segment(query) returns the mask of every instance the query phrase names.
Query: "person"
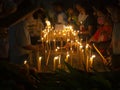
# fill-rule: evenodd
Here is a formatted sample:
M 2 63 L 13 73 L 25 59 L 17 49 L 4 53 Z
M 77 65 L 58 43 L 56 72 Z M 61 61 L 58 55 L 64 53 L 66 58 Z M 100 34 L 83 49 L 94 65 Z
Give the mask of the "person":
M 28 18 L 27 23 L 26 25 L 28 30 L 29 30 L 29 33 L 30 33 L 31 43 L 35 45 L 35 44 L 38 44 L 38 40 L 40 40 L 41 39 L 41 33 L 44 28 L 45 25 L 44 25 L 44 22 L 42 21 L 46 19 L 43 18 L 42 13 L 44 13 L 42 10 L 42 9 L 40 9 L 34 12 L 32 16 Z M 43 20 L 42 20 L 43 19 Z
M 120 7 L 120 6 L 116 5 L 109 5 L 108 4 L 107 9 L 111 15 L 113 23 L 113 27 L 112 38 L 111 45 L 110 45 L 112 49 L 113 53 L 112 54 L 112 64 L 113 70 L 120 70 L 120 9 L 119 11 Z
M 9 42 L 10 58 L 10 62 L 16 64 L 20 64 L 20 65 L 24 63 L 24 60 L 28 60 L 29 54 L 30 56 L 31 51 L 37 51 L 39 50 L 39 46 L 37 45 L 32 45 L 31 43 L 29 31 L 28 31 L 26 26 L 28 18 L 32 16 L 33 12 L 32 10 L 31 12 L 24 16 L 25 17 L 21 19 L 16 23 L 11 26 L 10 25 L 8 32 L 9 30 Z
M 86 38 L 87 40 L 93 35 L 96 30 L 96 20 L 94 16 L 93 17 L 93 12 L 92 7 L 88 4 L 84 2 L 81 1 L 80 3 L 78 0 L 78 3 L 77 1 L 75 5 L 77 10 L 79 11 L 78 20 L 80 28 L 80 35 L 78 36 L 82 37 L 82 38 L 85 42 Z
M 77 30 L 78 28 L 77 21 L 78 23 L 77 19 L 78 15 L 75 11 L 73 7 L 69 7 L 67 11 L 67 18 L 68 24 L 72 25 L 73 27 L 73 29 Z
M 64 10 L 63 4 L 61 2 L 58 2 L 54 3 L 54 8 L 56 15 L 56 23 L 65 25 L 66 23 L 67 25 L 67 16 Z
M 9 61 L 9 49 L 8 36 L 8 32 L 7 28 L 0 28 L 0 61 Z
M 90 38 L 89 42 L 94 43 L 96 44 L 101 53 L 105 55 L 106 53 L 106 49 L 109 44 L 110 44 L 112 32 L 112 24 L 111 20 L 109 16 L 109 14 L 105 8 L 101 8 L 101 7 L 97 9 L 97 14 L 98 18 L 97 16 L 98 27 L 97 30 L 94 35 Z

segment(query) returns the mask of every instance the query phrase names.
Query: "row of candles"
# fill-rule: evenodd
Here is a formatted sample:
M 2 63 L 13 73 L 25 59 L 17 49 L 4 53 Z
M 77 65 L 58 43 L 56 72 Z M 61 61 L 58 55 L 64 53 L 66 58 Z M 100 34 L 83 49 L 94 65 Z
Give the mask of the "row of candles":
M 90 67 L 91 69 L 93 65 L 93 61 L 96 56 L 92 54 L 89 47 L 88 48 L 88 44 L 86 44 L 86 48 L 83 48 L 83 46 L 79 46 L 79 52 L 76 53 L 80 53 L 78 55 L 80 56 L 80 60 L 83 60 L 86 66 L 86 70 L 89 71 L 90 69 Z M 62 59 L 66 60 L 64 61 L 70 63 L 72 66 L 72 61 L 74 64 L 74 61 L 72 57 L 73 51 L 73 49 L 71 49 L 71 50 L 66 52 L 66 55 L 64 59 L 60 53 L 58 54 L 60 55 L 55 55 L 53 59 L 53 71 L 54 71 L 58 68 L 63 68 L 61 67 L 63 63 L 62 64 Z M 37 68 L 38 72 L 42 72 L 42 56 L 40 56 L 37 61 Z M 27 65 L 27 60 L 25 60 L 24 63 L 25 64 L 27 69 L 29 68 L 28 63 Z M 60 47 L 57 47 L 54 52 L 55 53 L 59 51 L 60 49 Z
M 78 32 L 73 30 L 72 26 L 66 26 L 65 25 L 64 30 L 53 30 L 53 28 L 48 20 L 46 20 L 47 27 L 46 25 L 45 31 L 44 29 L 41 35 L 42 35 L 41 40 L 43 45 L 44 43 L 46 47 L 45 50 L 45 55 L 44 57 L 48 56 L 46 57 L 49 57 L 47 59 L 47 63 L 46 65 L 48 64 L 51 47 L 52 47 L 53 47 L 53 46 L 51 46 L 51 41 L 55 42 L 54 43 L 54 46 L 55 51 L 54 49 L 55 53 L 54 51 L 55 54 L 60 48 L 61 50 L 61 54 L 58 55 L 53 58 L 53 70 L 56 70 L 56 68 L 61 68 L 62 63 L 61 62 L 62 58 L 63 59 L 61 56 L 62 52 L 63 42 L 64 40 L 67 44 L 68 42 L 70 46 L 69 45 L 70 49 L 69 49 L 66 54 L 65 61 L 68 62 L 70 58 L 71 62 L 72 61 L 72 57 L 73 51 L 74 51 L 73 46 L 75 47 L 77 52 L 75 53 L 78 53 L 78 57 L 79 55 L 81 60 L 81 57 L 83 61 L 84 61 L 86 65 L 86 69 L 88 72 L 90 67 L 91 68 L 93 64 L 93 61 L 95 57 L 95 55 L 92 55 L 92 52 L 90 46 L 89 48 L 89 44 L 87 44 L 87 40 L 85 45 L 82 44 L 82 39 L 79 39 L 78 36 Z M 42 71 L 41 66 L 42 68 L 42 56 L 38 58 L 37 63 L 37 69 L 40 73 Z M 57 40 L 58 42 L 57 38 L 59 38 L 61 46 L 60 44 L 60 47 L 57 46 Z M 27 61 L 25 59 L 24 64 L 27 65 Z M 45 60 L 47 58 L 44 58 Z M 49 53 L 46 52 L 48 51 Z M 72 66 L 72 63 L 71 64 Z M 28 66 L 27 67 L 28 69 Z

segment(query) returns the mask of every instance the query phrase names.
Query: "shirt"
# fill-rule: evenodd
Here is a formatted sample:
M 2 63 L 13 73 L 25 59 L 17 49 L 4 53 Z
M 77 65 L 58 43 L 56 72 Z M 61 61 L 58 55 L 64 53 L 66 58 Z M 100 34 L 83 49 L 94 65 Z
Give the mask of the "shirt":
M 96 42 L 102 42 L 109 41 L 111 39 L 112 29 L 112 25 L 107 25 L 99 27 L 93 37 Z
M 58 23 L 63 24 L 67 24 L 67 17 L 65 13 L 64 12 L 60 12 L 62 13 L 59 13 L 57 17 Z
M 9 37 L 10 41 L 9 39 L 10 44 L 9 42 L 10 46 L 10 56 L 13 57 L 21 56 L 29 53 L 31 51 L 29 50 L 23 49 L 25 48 L 23 47 L 31 44 L 30 36 L 29 33 L 27 29 L 25 29 L 26 25 L 25 27 L 26 22 L 24 21 L 20 21 L 22 22 L 18 23 L 15 25 L 9 28 Z

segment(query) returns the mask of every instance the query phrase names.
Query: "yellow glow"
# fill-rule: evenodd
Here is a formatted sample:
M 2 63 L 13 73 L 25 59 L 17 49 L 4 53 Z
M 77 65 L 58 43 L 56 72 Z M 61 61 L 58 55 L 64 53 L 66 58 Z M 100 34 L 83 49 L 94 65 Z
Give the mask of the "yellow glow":
M 53 60 L 56 60 L 60 58 L 57 56 L 53 58 L 55 59 Z
M 89 46 L 89 44 L 86 44 L 86 50 Z
M 56 53 L 58 50 L 59 49 L 55 49 Z
M 39 57 L 39 62 L 42 58 L 43 57 Z
M 93 55 L 92 54 L 92 58 L 95 58 L 97 56 Z
M 50 21 L 47 20 L 45 21 L 48 27 L 49 26 L 51 25 Z
M 60 49 L 60 47 L 57 47 L 57 49 Z
M 27 60 L 26 61 L 25 59 L 24 64 L 27 64 Z

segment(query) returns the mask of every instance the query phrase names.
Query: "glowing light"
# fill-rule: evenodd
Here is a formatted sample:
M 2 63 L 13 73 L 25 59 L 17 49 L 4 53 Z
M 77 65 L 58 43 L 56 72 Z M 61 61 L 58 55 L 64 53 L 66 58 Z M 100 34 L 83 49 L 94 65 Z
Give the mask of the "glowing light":
M 27 60 L 26 61 L 25 59 L 24 64 L 27 64 Z
M 89 46 L 89 44 L 86 44 L 86 50 Z

